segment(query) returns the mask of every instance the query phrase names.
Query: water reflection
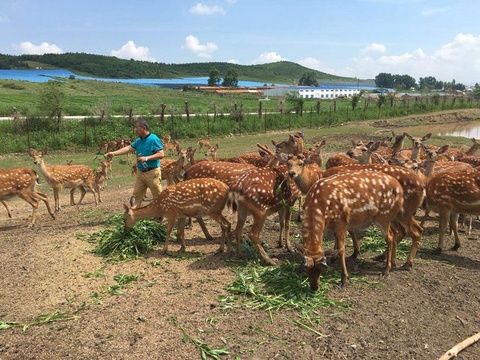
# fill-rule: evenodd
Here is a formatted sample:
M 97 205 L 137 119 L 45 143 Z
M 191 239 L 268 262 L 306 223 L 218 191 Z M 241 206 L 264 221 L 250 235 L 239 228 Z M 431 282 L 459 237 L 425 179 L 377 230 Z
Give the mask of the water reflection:
M 474 122 L 463 122 L 443 124 L 437 124 L 439 125 L 432 124 L 413 127 L 404 130 L 404 131 L 421 134 L 425 134 L 430 133 L 435 134 L 438 136 L 447 136 L 464 137 L 469 139 L 473 138 L 480 139 L 480 121 L 476 121 Z

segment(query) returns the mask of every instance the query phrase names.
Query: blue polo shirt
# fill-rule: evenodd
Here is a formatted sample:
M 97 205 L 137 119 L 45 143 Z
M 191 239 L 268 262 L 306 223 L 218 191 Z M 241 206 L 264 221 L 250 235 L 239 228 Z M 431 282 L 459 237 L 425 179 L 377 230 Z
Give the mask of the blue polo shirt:
M 136 151 L 137 157 L 140 156 L 144 157 L 152 155 L 163 149 L 163 145 L 160 139 L 154 133 L 149 133 L 145 138 L 138 137 L 131 145 Z M 155 168 L 160 166 L 160 162 L 159 158 L 154 160 L 150 160 L 145 163 L 136 162 L 139 169 L 150 168 Z

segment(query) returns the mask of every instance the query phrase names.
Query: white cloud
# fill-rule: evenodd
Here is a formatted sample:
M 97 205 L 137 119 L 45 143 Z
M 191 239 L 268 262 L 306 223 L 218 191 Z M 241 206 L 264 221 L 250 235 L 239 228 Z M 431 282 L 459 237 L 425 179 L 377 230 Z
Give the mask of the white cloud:
M 40 55 L 48 53 L 64 53 L 64 52 L 61 48 L 54 44 L 50 44 L 46 42 L 42 42 L 40 45 L 36 45 L 30 42 L 23 42 L 18 45 L 14 45 L 14 48 L 18 49 L 22 54 L 38 54 Z
M 386 48 L 385 45 L 376 43 L 373 43 L 360 50 L 360 53 L 363 54 L 374 53 L 378 52 L 380 53 L 384 53 L 386 52 Z
M 198 56 L 204 58 L 211 58 L 211 54 L 218 49 L 217 44 L 211 42 L 204 44 L 200 44 L 199 39 L 192 35 L 188 35 L 185 40 L 185 44 L 181 47 L 192 52 Z
M 110 54 L 116 57 L 126 59 L 131 59 L 145 61 L 155 62 L 155 58 L 149 56 L 149 48 L 142 46 L 137 46 L 133 41 L 129 41 L 123 45 L 119 50 L 111 50 Z
M 201 3 L 197 3 L 197 4 L 189 9 L 189 12 L 193 14 L 200 15 L 207 15 L 207 16 L 220 14 L 221 15 L 225 15 L 225 10 L 221 7 L 216 5 L 212 6 L 206 5 Z
M 442 13 L 447 12 L 451 9 L 447 7 L 442 7 L 444 8 L 435 8 L 427 9 L 421 12 L 420 15 L 423 17 L 427 17 L 436 15 Z
M 452 41 L 445 44 L 440 47 L 431 54 L 427 54 L 420 48 L 399 54 L 391 54 L 386 47 L 384 53 L 366 53 L 361 49 L 358 57 L 352 59 L 352 66 L 333 72 L 332 73 L 337 75 L 364 78 L 373 78 L 377 75 L 382 72 L 401 75 L 406 74 L 413 77 L 418 81 L 419 77 L 434 76 L 437 80 L 446 81 L 450 81 L 454 79 L 458 82 L 469 84 L 480 82 L 480 42 L 480 36 L 469 34 L 458 33 Z
M 330 74 L 334 72 L 334 70 L 328 67 L 319 60 L 315 58 L 309 57 L 305 58 L 305 59 L 297 61 L 299 64 L 310 69 L 316 70 Z
M 226 62 L 228 63 L 235 64 L 239 64 L 239 61 L 236 59 L 231 59 Z
M 275 52 L 265 52 L 267 53 L 262 53 L 257 59 L 253 60 L 253 64 L 262 64 L 276 62 L 280 61 L 284 61 L 288 60 Z

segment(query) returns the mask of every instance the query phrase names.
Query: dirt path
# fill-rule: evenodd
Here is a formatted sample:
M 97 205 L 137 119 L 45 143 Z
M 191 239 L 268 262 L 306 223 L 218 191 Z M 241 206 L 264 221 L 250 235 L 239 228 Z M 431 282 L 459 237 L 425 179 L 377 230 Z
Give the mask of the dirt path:
M 207 223 L 216 240 L 205 241 L 198 226 L 186 231 L 188 253 L 182 257 L 174 256 L 180 245 L 172 243 L 169 255 L 161 255 L 156 251 L 139 260 L 116 263 L 110 263 L 88 252 L 95 246 L 86 241 L 87 235 L 105 228 L 103 221 L 114 214 L 123 212 L 122 204 L 130 195 L 130 188 L 107 187 L 103 195 L 104 202 L 94 209 L 91 194 L 87 194 L 85 205 L 69 207 L 67 192 L 61 194 L 63 207 L 56 220 L 50 219 L 42 203 L 40 207 L 37 228 L 25 228 L 30 212 L 28 205 L 17 199 L 9 201 L 14 219 L 8 219 L 0 210 L 0 322 L 32 323 L 39 315 L 65 314 L 63 320 L 26 328 L 12 327 L 0 331 L 0 359 L 200 359 L 200 351 L 192 341 L 184 341 L 185 333 L 204 342 L 212 349 L 227 348 L 230 354 L 221 358 L 231 359 L 436 359 L 456 343 L 480 331 L 480 261 L 479 224 L 475 221 L 472 235 L 462 234 L 463 245 L 458 252 L 448 251 L 439 256 L 433 253 L 437 240 L 437 222 L 435 218 L 428 222 L 413 269 L 409 272 L 398 270 L 386 278 L 379 277 L 383 265 L 372 260 L 373 253 L 362 253 L 359 264 L 350 264 L 350 271 L 367 281 L 351 281 L 344 290 L 333 285 L 329 296 L 332 300 L 350 302 L 350 310 L 326 309 L 318 314 L 324 322 L 311 325 L 315 332 L 300 326 L 291 320 L 298 318 L 295 311 L 280 310 L 274 313 L 252 309 L 222 310 L 219 296 L 228 294 L 226 287 L 237 278 L 231 269 L 239 265 L 238 260 L 216 252 L 219 244 L 220 229 L 212 222 Z M 299 261 L 299 254 L 285 254 L 274 248 L 280 225 L 272 217 L 263 229 L 262 242 L 281 260 Z M 137 274 L 138 279 L 124 287 L 121 295 L 111 295 L 107 289 L 116 283 L 112 276 Z M 476 344 L 460 353 L 459 359 L 480 359 L 480 345 Z M 297 238 L 301 227 L 293 225 L 292 235 Z M 437 115 L 426 122 L 441 122 Z M 41 189 L 51 196 L 51 192 L 42 185 Z M 396 122 L 406 126 L 407 120 Z M 447 114 L 446 119 L 459 116 Z M 466 112 L 462 116 L 469 117 L 472 113 Z M 454 242 L 447 236 L 449 246 Z

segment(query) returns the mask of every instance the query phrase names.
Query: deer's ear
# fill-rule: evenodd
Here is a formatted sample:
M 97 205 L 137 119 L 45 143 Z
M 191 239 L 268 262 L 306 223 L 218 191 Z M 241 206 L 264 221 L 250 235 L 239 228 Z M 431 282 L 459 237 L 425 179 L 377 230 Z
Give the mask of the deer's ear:
M 132 196 L 129 201 L 130 205 L 131 209 L 132 208 L 136 207 L 137 203 L 136 202 L 135 197 Z
M 128 212 L 130 209 L 129 205 L 126 203 L 123 204 L 123 205 L 125 212 Z

